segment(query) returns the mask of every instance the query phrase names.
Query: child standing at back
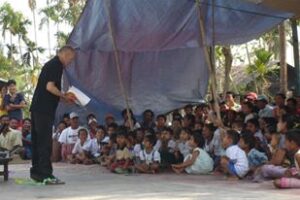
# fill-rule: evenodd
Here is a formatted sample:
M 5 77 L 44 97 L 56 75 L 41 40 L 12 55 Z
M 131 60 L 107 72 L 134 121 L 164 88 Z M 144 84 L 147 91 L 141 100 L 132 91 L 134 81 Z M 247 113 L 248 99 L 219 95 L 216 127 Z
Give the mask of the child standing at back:
M 222 141 L 223 145 L 224 146 L 222 147 L 226 149 L 226 156 L 221 157 L 221 167 L 224 173 L 232 177 L 237 178 L 242 178 L 246 175 L 249 170 L 249 165 L 247 157 L 245 152 L 237 145 L 239 141 L 239 133 L 233 130 L 229 130 L 227 131 L 226 131 Z
M 156 142 L 155 135 L 146 135 L 144 138 L 143 143 L 144 149 L 140 151 L 140 155 L 139 156 L 141 163 L 136 165 L 135 166 L 138 172 L 143 173 L 156 173 L 159 171 L 159 167 L 160 161 L 161 160 L 159 152 L 153 148 Z
M 295 129 L 288 132 L 287 131 L 285 143 L 287 151 L 288 151 L 295 154 L 294 155 L 295 168 L 290 168 L 285 171 L 285 174 L 283 178 L 277 179 L 274 182 L 274 186 L 278 188 L 300 188 L 300 131 L 299 129 Z
M 196 131 L 190 138 L 189 142 L 188 143 L 192 150 L 192 154 L 189 155 L 185 157 L 184 162 L 180 164 L 173 164 L 172 167 L 173 171 L 177 173 L 181 173 L 181 172 L 185 171 L 190 174 L 206 174 L 210 173 L 213 169 L 214 163 L 212 159 L 207 152 L 203 150 L 204 144 L 204 139 L 200 132 Z

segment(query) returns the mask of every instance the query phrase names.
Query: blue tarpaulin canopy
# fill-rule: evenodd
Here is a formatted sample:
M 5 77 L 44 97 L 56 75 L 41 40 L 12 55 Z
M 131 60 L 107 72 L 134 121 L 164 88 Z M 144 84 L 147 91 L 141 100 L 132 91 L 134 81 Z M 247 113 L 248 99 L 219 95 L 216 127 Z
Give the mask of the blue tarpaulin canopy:
M 203 55 L 204 48 L 200 39 L 198 8 L 194 0 L 88 0 L 81 16 L 70 36 L 68 44 L 76 48 L 77 56 L 75 62 L 67 69 L 64 79 L 64 88 L 67 89 L 68 85 L 74 85 L 87 94 L 92 100 L 85 109 L 72 107 L 61 104 L 58 110 L 59 114 L 73 110 L 94 112 L 100 120 L 107 113 L 114 113 L 116 117 L 120 117 L 120 111 L 126 107 L 126 95 L 130 107 L 136 115 L 140 115 L 145 109 L 151 109 L 157 114 L 166 112 L 191 102 L 198 102 L 205 97 L 209 78 L 209 71 Z M 210 45 L 214 42 L 219 45 L 236 44 L 243 43 L 258 37 L 292 15 L 292 14 L 274 10 L 268 7 L 241 0 L 201 0 L 200 6 L 205 28 L 205 44 Z M 120 65 L 120 72 L 121 82 L 119 77 L 115 54 L 117 48 Z M 122 92 L 121 83 L 125 88 Z

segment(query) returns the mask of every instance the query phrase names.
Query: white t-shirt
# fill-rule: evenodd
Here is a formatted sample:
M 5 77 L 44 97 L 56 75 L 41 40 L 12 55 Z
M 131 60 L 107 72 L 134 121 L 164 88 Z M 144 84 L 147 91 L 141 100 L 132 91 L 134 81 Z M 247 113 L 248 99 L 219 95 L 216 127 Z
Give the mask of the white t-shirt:
M 199 153 L 199 155 L 191 166 L 185 168 L 185 171 L 190 174 L 207 174 L 213 170 L 214 163 L 212 159 L 207 152 L 200 148 L 197 148 L 193 150 L 193 152 L 198 151 Z M 185 161 L 192 158 L 192 154 L 191 154 L 186 157 L 185 157 L 184 161 Z
M 75 143 L 74 147 L 72 151 L 72 155 L 73 154 L 83 153 L 83 151 L 91 152 L 92 148 L 91 149 L 92 145 L 91 140 L 89 140 L 89 139 L 85 141 L 83 145 L 82 146 L 80 140 L 77 140 L 76 145 Z
M 135 144 L 133 151 L 135 157 L 139 157 L 141 150 L 142 152 L 142 148 L 141 144 Z
M 244 120 L 244 123 L 247 123 L 248 120 L 255 118 L 255 114 L 253 113 L 251 113 L 247 115 L 246 116 Z
M 260 118 L 267 117 L 273 117 L 273 107 L 269 105 L 266 105 L 265 108 L 261 109 L 258 114 Z
M 189 146 L 187 141 L 183 142 L 185 141 L 180 141 L 177 145 L 177 147 L 182 155 L 183 155 L 184 158 L 191 153 L 191 149 L 190 146 Z
M 154 150 L 159 151 L 159 150 L 161 146 L 161 140 L 157 140 L 155 146 L 153 148 Z
M 161 159 L 160 154 L 158 151 L 153 149 L 150 153 L 147 153 L 145 149 L 141 151 L 140 150 L 140 154 L 139 156 L 141 161 L 145 161 L 147 163 L 145 164 L 150 164 L 154 162 L 156 162 L 160 163 Z
M 108 144 L 110 140 L 110 137 L 109 136 L 105 136 L 101 141 L 101 143 L 107 143 Z
M 168 141 L 168 144 L 169 152 L 172 153 L 175 151 L 176 146 L 176 142 L 172 139 Z
M 220 129 L 217 129 L 214 133 L 212 140 L 210 142 L 207 140 L 205 140 L 204 150 L 212 156 L 221 156 L 223 151 L 224 151 L 222 147 L 221 136 Z
M 265 137 L 262 133 L 261 130 L 259 130 L 253 135 L 261 141 L 259 142 L 262 142 L 266 144 L 267 144 L 266 138 Z
M 241 177 L 244 177 L 249 170 L 249 165 L 247 156 L 245 152 L 237 145 L 235 145 L 228 147 L 226 150 L 226 155 L 230 160 L 230 161 L 234 163 L 234 166 L 238 175 Z
M 97 138 L 93 138 L 92 140 L 91 138 L 91 152 L 94 157 L 99 157 L 101 152 L 101 145 L 97 140 Z
M 61 134 L 58 141 L 63 144 L 75 144 L 77 142 L 78 138 L 78 131 L 83 127 L 79 127 L 76 129 L 72 129 L 71 127 L 67 127 L 69 128 L 64 129 Z
M 172 153 L 175 151 L 176 146 L 176 142 L 172 139 L 171 138 L 168 142 L 168 146 L 167 144 L 168 150 L 171 154 Z M 153 147 L 155 151 L 156 150 L 159 151 L 162 145 L 162 141 L 161 140 L 157 140 L 155 146 Z

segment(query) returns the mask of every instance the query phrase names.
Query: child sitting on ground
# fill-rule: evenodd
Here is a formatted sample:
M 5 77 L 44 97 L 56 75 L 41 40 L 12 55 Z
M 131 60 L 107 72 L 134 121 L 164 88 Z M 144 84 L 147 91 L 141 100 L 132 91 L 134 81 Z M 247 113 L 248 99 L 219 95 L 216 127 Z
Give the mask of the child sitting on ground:
M 271 158 L 270 162 L 265 165 L 264 165 L 256 170 L 254 179 L 252 180 L 255 182 L 261 182 L 265 180 L 266 179 L 277 179 L 283 177 L 287 168 L 291 165 L 293 159 L 287 152 L 285 144 L 286 134 L 289 130 L 293 128 L 295 124 L 295 121 L 287 115 L 284 115 L 279 118 L 279 120 L 277 124 L 277 129 L 280 134 L 280 136 L 274 134 L 274 137 L 272 137 L 271 145 L 274 146 L 274 151 Z
M 215 127 L 212 123 L 206 123 L 203 128 L 202 134 L 205 140 L 204 149 L 210 156 L 214 161 L 214 167 L 217 168 L 218 168 L 220 164 L 220 160 L 222 152 L 224 151 L 222 147 L 221 134 L 220 130 Z
M 109 170 L 110 165 L 114 159 L 117 148 L 116 139 L 116 134 L 114 133 L 110 135 L 110 139 L 108 144 L 106 145 L 102 145 L 101 149 L 100 164 L 102 166 L 106 166 Z
M 188 143 L 189 140 L 192 133 L 192 131 L 188 128 L 182 128 L 180 132 L 179 138 L 180 137 L 175 150 L 175 155 L 176 153 L 178 154 L 177 156 L 178 158 L 181 154 L 182 155 L 184 159 L 186 156 L 190 154 L 191 149 Z
M 249 169 L 249 165 L 247 157 L 245 152 L 237 145 L 239 141 L 239 133 L 233 130 L 230 130 L 226 131 L 222 141 L 223 145 L 223 146 L 226 150 L 226 156 L 221 157 L 221 166 L 224 173 L 230 177 L 238 178 L 242 178 L 248 173 Z
M 112 158 L 112 163 L 110 166 L 110 170 L 115 173 L 122 174 L 128 173 L 130 168 L 133 166 L 132 155 L 130 152 L 130 151 L 127 146 L 127 137 L 128 137 L 126 129 L 123 128 L 118 131 L 116 140 L 117 144 L 117 150 L 113 159 Z
M 143 148 L 142 145 L 144 137 L 144 130 L 140 128 L 136 130 L 135 131 L 135 144 L 133 150 L 135 159 L 136 158 L 138 158 Z
M 87 129 L 83 128 L 78 131 L 78 137 L 79 139 L 76 143 L 72 151 L 72 155 L 70 155 L 68 156 L 68 160 L 73 164 L 84 164 L 89 165 L 87 164 L 92 164 L 93 162 L 91 159 L 91 141 L 92 140 L 88 139 L 88 133 Z
M 274 186 L 278 188 L 300 188 L 300 139 L 300 131 L 299 129 L 295 129 L 288 132 L 287 131 L 285 145 L 286 145 L 286 149 L 290 152 L 294 153 L 295 168 L 289 168 L 285 171 L 285 175 L 281 178 L 274 181 Z
M 254 118 L 247 121 L 246 126 L 246 130 L 254 136 L 259 142 L 256 143 L 256 148 L 261 151 L 266 153 L 266 154 L 270 153 L 268 152 L 269 150 L 267 141 L 265 137 L 262 133 L 259 126 L 259 122 L 258 120 Z
M 252 173 L 259 167 L 268 162 L 268 158 L 265 153 L 258 151 L 255 147 L 257 141 L 256 139 L 251 133 L 245 132 L 241 134 L 241 137 L 239 143 L 240 148 L 245 151 L 246 154 L 248 159 L 249 164 L 249 168 L 250 168 L 249 172 Z
M 201 133 L 202 132 L 197 131 L 192 134 L 188 143 L 192 150 L 192 154 L 189 155 L 185 157 L 184 162 L 180 164 L 173 164 L 172 167 L 173 171 L 177 173 L 181 173 L 181 172 L 185 171 L 189 174 L 206 174 L 210 173 L 213 169 L 214 163 L 212 159 L 207 152 L 203 150 L 204 144 L 204 139 Z
M 52 138 L 52 150 L 51 161 L 53 162 L 57 162 L 61 161 L 61 145 L 58 140 L 62 132 L 66 127 L 67 126 L 64 121 L 61 121 L 58 125 L 55 132 L 53 133 Z
M 109 138 L 106 134 L 105 128 L 103 126 L 99 126 L 97 130 L 96 129 L 96 134 L 95 134 L 93 139 L 91 139 L 92 151 L 93 160 L 97 163 L 100 163 L 100 159 L 102 148 L 105 146 L 109 143 Z
M 180 157 L 176 157 L 175 154 L 176 143 L 173 139 L 173 132 L 171 128 L 164 128 L 161 134 L 161 146 L 159 150 L 161 157 L 161 162 L 162 168 L 169 169 L 167 168 L 171 167 L 171 164 L 175 164 L 179 163 L 183 161 L 183 158 L 181 154 Z
M 140 151 L 140 155 L 139 156 L 141 164 L 136 164 L 135 166 L 138 172 L 143 173 L 157 173 L 159 170 L 159 165 L 161 160 L 159 152 L 156 149 L 155 151 L 153 147 L 155 144 L 156 140 L 155 135 L 151 135 L 149 134 L 144 137 L 143 143 L 144 149 Z

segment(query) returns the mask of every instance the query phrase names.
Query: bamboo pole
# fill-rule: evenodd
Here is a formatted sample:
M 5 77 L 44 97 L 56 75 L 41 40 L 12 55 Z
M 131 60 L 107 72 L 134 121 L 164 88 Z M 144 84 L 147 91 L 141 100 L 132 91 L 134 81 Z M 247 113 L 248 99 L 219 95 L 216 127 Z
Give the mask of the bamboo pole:
M 287 71 L 286 54 L 286 42 L 285 25 L 283 21 L 279 26 L 279 31 L 280 49 L 280 91 L 285 94 L 286 94 L 288 86 L 287 85 Z
M 294 64 L 296 71 L 296 90 L 294 95 L 300 96 L 300 71 L 299 50 L 299 42 L 298 35 L 297 24 L 297 20 L 295 19 L 291 19 L 292 34 L 293 42 L 293 46 L 294 60 Z
M 115 36 L 112 24 L 112 19 L 110 9 L 108 5 L 108 2 L 112 2 L 110 0 L 106 0 L 105 6 L 109 17 L 109 30 L 112 42 L 112 44 L 114 52 L 114 56 L 116 64 L 117 71 L 119 84 L 120 86 L 121 92 L 124 98 L 126 106 L 127 115 L 129 122 L 130 130 L 133 130 L 133 123 L 131 114 L 130 110 L 128 94 L 127 93 L 124 86 L 121 71 L 121 67 L 119 55 L 119 51 L 118 51 L 116 43 Z
M 203 43 L 199 45 L 203 47 L 205 60 L 208 66 L 210 71 L 211 85 L 212 94 L 214 101 L 214 105 L 215 111 L 217 115 L 218 122 L 219 122 L 221 127 L 223 127 L 224 126 L 221 118 L 220 109 L 218 102 L 218 98 L 216 90 L 216 71 L 211 59 L 210 60 L 209 50 L 207 45 L 205 41 L 206 41 L 206 37 L 203 19 L 201 12 L 200 0 L 196 0 L 196 4 L 198 13 L 198 18 L 200 31 L 200 35 L 199 42 L 201 42 Z

